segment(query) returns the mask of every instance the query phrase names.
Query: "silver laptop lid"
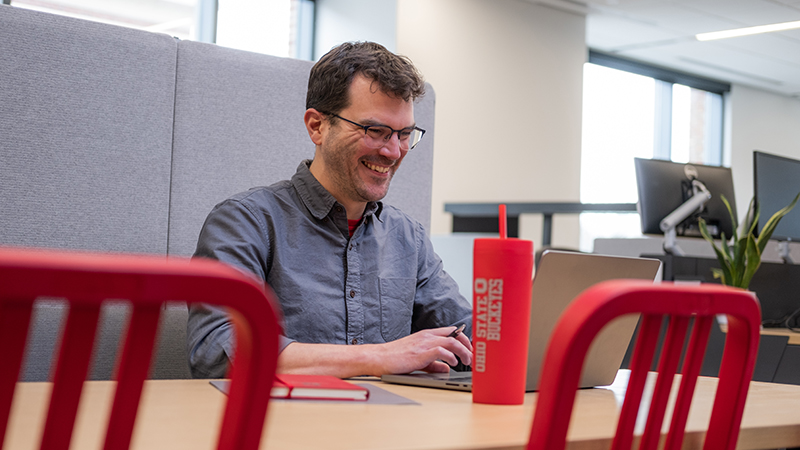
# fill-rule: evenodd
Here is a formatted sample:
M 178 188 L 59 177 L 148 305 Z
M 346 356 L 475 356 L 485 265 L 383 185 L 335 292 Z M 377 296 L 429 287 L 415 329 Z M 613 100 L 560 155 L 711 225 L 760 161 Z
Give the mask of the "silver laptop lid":
M 653 280 L 660 279 L 660 261 L 653 259 L 622 257 L 559 251 L 545 251 L 538 265 L 532 289 L 532 297 L 526 391 L 537 390 L 542 364 L 549 339 L 556 322 L 569 303 L 585 289 L 599 282 L 613 279 L 626 278 Z M 631 316 L 613 321 L 601 331 L 590 348 L 584 367 L 580 387 L 604 386 L 611 384 L 622 361 L 639 317 Z M 382 376 L 383 381 L 402 384 L 460 390 L 471 390 L 471 380 L 463 380 L 465 376 L 469 377 L 471 372 L 462 373 L 452 372 L 447 374 L 414 373 Z
M 655 259 L 623 257 L 558 251 L 545 251 L 537 267 L 532 288 L 532 297 L 526 391 L 538 389 L 541 369 L 551 333 L 558 319 L 569 303 L 583 291 L 593 285 L 602 281 L 621 278 L 655 280 L 660 277 L 660 261 Z M 600 333 L 591 346 L 584 365 L 580 383 L 581 388 L 608 385 L 612 383 L 623 359 L 638 320 L 637 315 L 619 318 L 607 325 Z

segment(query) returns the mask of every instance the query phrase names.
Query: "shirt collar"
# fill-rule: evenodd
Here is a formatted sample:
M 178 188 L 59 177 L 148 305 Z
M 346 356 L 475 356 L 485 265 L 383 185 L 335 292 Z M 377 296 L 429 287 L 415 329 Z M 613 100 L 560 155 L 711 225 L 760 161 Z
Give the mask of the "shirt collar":
M 310 170 L 310 165 L 313 160 L 304 160 L 299 165 L 296 172 L 291 179 L 292 184 L 306 207 L 316 219 L 321 220 L 326 217 L 338 202 L 319 182 L 313 175 Z M 363 217 L 367 217 L 373 214 L 380 220 L 380 215 L 383 206 L 381 201 L 376 202 L 368 202 L 365 209 Z

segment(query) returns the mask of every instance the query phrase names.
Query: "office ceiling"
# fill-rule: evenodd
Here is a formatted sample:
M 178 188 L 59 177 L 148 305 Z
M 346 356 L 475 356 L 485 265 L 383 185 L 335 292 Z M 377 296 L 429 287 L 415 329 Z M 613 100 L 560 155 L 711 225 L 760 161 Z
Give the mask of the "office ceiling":
M 589 48 L 726 82 L 741 84 L 800 98 L 800 29 L 713 41 L 699 42 L 693 36 L 698 33 L 800 20 L 800 0 L 526 0 L 530 2 L 587 15 L 586 41 Z M 195 0 L 11 0 L 15 5 L 157 31 L 167 32 L 185 39 L 189 37 Z
M 592 49 L 726 82 L 741 84 L 800 98 L 800 29 L 713 41 L 699 42 L 693 36 L 698 33 L 800 20 L 800 0 L 528 0 L 533 2 L 575 12 L 585 13 L 587 18 L 587 46 Z

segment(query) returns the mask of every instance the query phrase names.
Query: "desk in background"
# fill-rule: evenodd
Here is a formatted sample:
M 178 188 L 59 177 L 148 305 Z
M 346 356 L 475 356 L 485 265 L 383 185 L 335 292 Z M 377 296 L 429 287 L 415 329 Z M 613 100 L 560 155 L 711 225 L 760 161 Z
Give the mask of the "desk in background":
M 762 319 L 767 323 L 776 323 L 800 309 L 800 265 L 769 262 L 763 262 L 750 283 L 750 289 L 756 293 L 761 303 Z M 775 329 L 765 328 L 762 334 L 754 376 L 754 380 L 795 384 L 800 385 L 800 345 L 798 345 L 798 334 L 785 329 Z M 719 266 L 718 259 L 712 258 L 666 255 L 651 255 L 645 254 L 641 256 L 661 259 L 664 265 L 664 280 L 675 281 L 697 281 L 713 283 L 720 283 L 713 277 L 711 269 Z M 702 371 L 703 375 L 716 375 L 721 357 L 724 344 L 722 337 L 715 338 L 713 329 L 706 358 L 706 363 L 713 360 L 711 371 Z
M 416 401 L 421 405 L 387 405 L 356 402 L 324 402 L 276 401 L 271 404 L 262 445 L 263 449 L 338 449 L 359 450 L 402 449 L 412 450 L 499 449 L 523 449 L 527 442 L 537 393 L 527 393 L 523 406 L 473 405 L 470 393 L 386 384 L 372 381 L 382 388 Z M 131 448 L 153 450 L 214 449 L 225 397 L 206 380 L 148 380 L 145 385 Z M 796 413 L 800 400 L 800 386 L 753 382 L 748 395 L 738 446 L 741 450 L 800 446 L 800 416 Z M 583 389 L 578 393 L 573 421 L 568 437 L 571 449 L 607 448 L 615 429 L 620 403 L 626 383 L 626 371 L 622 371 L 613 389 Z M 37 449 L 45 400 L 51 383 L 20 383 L 13 403 L 5 449 Z M 85 385 L 72 448 L 100 448 L 102 437 L 95 434 L 103 425 L 115 383 L 108 381 L 93 381 Z M 700 377 L 689 419 L 685 449 L 699 449 L 708 420 L 717 379 Z
M 552 238 L 552 218 L 554 214 L 577 214 L 585 212 L 624 212 L 629 213 L 638 211 L 635 203 L 595 203 L 541 202 L 537 203 L 507 203 L 508 229 L 508 237 L 519 237 L 519 215 L 524 214 L 543 214 L 543 235 L 540 247 L 550 246 Z M 445 211 L 453 214 L 452 232 L 458 232 L 498 233 L 498 208 L 500 203 L 445 203 Z

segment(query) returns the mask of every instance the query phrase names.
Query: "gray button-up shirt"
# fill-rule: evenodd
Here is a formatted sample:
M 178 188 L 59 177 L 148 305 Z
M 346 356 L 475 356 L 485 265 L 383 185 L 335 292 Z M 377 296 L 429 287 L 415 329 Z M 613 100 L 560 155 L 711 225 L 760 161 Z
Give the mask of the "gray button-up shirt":
M 268 283 L 277 295 L 283 311 L 285 335 L 282 340 L 281 350 L 291 342 L 348 344 L 383 343 L 399 339 L 419 330 L 466 323 L 466 334 L 471 337 L 471 308 L 454 281 L 443 269 L 442 261 L 435 253 L 422 225 L 394 207 L 377 202 L 368 203 L 362 221 L 350 238 L 345 210 L 309 171 L 310 161 L 303 161 L 292 179 L 238 194 L 217 205 L 208 216 L 201 232 L 195 256 L 213 258 L 253 272 Z M 233 329 L 224 310 L 202 305 L 191 306 L 188 327 L 188 342 L 192 374 L 197 377 L 219 377 L 224 375 L 228 360 L 233 356 Z

